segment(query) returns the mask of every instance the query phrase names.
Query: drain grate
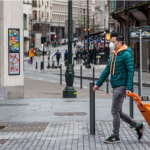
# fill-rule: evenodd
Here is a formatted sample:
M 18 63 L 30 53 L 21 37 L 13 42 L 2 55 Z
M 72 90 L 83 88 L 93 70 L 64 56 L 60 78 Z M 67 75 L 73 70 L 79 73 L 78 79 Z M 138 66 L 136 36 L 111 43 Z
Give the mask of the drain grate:
M 0 104 L 0 106 L 28 106 L 28 104 Z
M 0 144 L 4 144 L 7 140 L 0 140 Z
M 6 127 L 5 125 L 4 128 L 0 129 L 0 132 L 22 132 L 20 131 L 27 132 L 33 132 L 31 131 L 35 132 L 44 131 L 48 124 L 47 122 L 41 122 L 43 123 L 38 122 L 40 123 L 7 123 Z
M 85 112 L 66 112 L 62 113 L 54 113 L 55 116 L 86 116 L 88 114 Z
M 8 124 L 2 123 L 0 123 L 0 130 L 6 127 L 7 125 Z

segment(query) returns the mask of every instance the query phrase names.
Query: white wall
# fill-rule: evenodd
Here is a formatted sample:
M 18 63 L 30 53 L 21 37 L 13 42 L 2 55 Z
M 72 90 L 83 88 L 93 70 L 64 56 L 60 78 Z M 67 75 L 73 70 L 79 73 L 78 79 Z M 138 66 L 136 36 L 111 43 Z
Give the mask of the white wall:
M 4 87 L 7 86 L 24 86 L 24 76 L 23 65 L 24 61 L 23 56 L 23 5 L 22 1 L 8 1 L 2 0 L 4 1 L 0 1 L 0 40 L 0 47 L 1 45 L 0 54 L 0 58 L 1 56 L 0 63 L 0 86 Z M 20 30 L 20 75 L 18 75 L 12 76 L 14 75 L 9 76 L 8 73 L 8 28 L 19 28 Z

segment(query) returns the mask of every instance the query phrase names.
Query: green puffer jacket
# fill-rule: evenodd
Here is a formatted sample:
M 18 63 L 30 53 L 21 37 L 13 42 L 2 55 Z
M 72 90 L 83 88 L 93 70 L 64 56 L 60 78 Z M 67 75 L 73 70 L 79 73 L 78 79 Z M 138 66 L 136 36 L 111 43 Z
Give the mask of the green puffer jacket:
M 120 86 L 126 86 L 126 90 L 128 90 L 132 91 L 133 80 L 134 74 L 134 66 L 133 61 L 132 52 L 131 48 L 126 46 L 127 45 L 123 45 L 116 53 L 115 49 L 113 53 L 112 53 L 108 63 L 105 69 L 102 73 L 96 84 L 96 85 L 100 87 L 106 79 L 109 74 L 111 73 L 111 84 L 112 88 L 114 88 Z

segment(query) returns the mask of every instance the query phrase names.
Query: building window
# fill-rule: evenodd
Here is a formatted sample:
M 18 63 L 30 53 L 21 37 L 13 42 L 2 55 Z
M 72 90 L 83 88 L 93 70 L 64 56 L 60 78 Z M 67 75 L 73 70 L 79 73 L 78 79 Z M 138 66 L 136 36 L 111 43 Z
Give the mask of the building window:
M 47 8 L 49 6 L 49 2 L 47 0 Z
M 47 13 L 47 19 L 49 19 L 49 13 Z
M 41 19 L 40 12 L 39 10 L 39 21 Z
M 37 11 L 33 11 L 33 16 L 34 18 L 32 19 L 37 20 Z
M 24 14 L 24 29 L 27 29 L 27 16 L 28 15 Z
M 115 10 L 115 1 L 113 0 L 111 0 L 111 12 L 114 12 Z
M 40 25 L 39 24 L 35 24 L 33 27 L 33 31 L 40 31 Z
M 42 1 L 42 7 L 43 5 L 43 0 Z
M 42 11 L 42 19 L 44 17 L 44 13 Z
M 33 0 L 32 2 L 32 6 L 35 7 L 37 7 L 37 0 Z

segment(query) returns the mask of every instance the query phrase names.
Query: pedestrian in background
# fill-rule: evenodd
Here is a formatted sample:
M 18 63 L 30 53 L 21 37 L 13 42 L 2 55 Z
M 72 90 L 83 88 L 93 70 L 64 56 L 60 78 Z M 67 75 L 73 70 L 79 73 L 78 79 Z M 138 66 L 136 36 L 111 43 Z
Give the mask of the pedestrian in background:
M 94 62 L 95 66 L 96 64 L 96 52 L 97 54 L 96 48 L 94 48 L 93 52 Z
M 57 52 L 53 55 L 56 56 L 57 64 L 57 69 L 59 66 L 59 62 L 61 55 L 61 53 L 59 51 L 58 49 Z
M 33 62 L 33 57 L 35 56 L 34 53 L 34 49 L 30 49 L 29 51 L 29 55 L 30 59 L 28 62 L 30 64 L 34 63 Z
M 83 52 L 82 49 L 80 49 L 79 54 L 79 63 L 82 63 Z
M 90 53 L 90 62 L 93 63 L 93 50 L 91 48 Z
M 76 46 L 76 42 L 74 42 L 74 49 Z
M 111 85 L 113 89 L 113 95 L 111 112 L 113 117 L 113 134 L 107 139 L 103 141 L 106 143 L 115 143 L 120 142 L 119 134 L 120 122 L 120 118 L 131 126 L 134 127 L 137 133 L 138 139 L 139 141 L 143 137 L 144 127 L 144 123 L 140 123 L 134 120 L 129 116 L 123 112 L 122 111 L 122 107 L 124 99 L 130 93 L 131 93 L 133 85 L 134 69 L 134 65 L 133 61 L 132 52 L 131 48 L 125 45 L 124 42 L 124 36 L 119 33 L 115 32 L 111 34 L 111 39 L 112 43 L 109 47 L 114 50 L 105 69 L 102 73 L 96 84 L 93 88 L 93 91 L 96 91 L 101 86 L 108 76 L 110 73 L 111 75 Z
M 76 58 L 76 64 L 80 63 L 79 62 L 79 50 L 77 48 L 75 52 Z
M 54 43 L 54 49 L 56 46 L 56 40 Z
M 68 54 L 67 49 L 64 54 L 64 62 L 66 63 L 68 56 Z

